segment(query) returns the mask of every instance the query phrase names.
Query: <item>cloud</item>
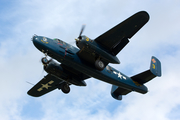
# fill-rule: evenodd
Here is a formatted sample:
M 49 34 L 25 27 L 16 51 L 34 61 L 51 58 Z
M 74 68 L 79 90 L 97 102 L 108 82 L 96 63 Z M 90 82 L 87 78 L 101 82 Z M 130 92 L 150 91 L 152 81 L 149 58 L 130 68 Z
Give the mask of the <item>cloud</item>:
M 180 99 L 179 94 L 180 83 L 178 74 L 180 66 L 179 63 L 180 56 L 179 27 L 179 1 L 164 1 L 160 0 L 155 2 L 151 1 L 138 2 L 126 1 L 103 1 L 99 0 L 93 1 L 82 1 L 76 0 L 72 2 L 68 1 L 40 1 L 32 0 L 31 2 L 18 0 L 19 1 L 2 8 L 0 22 L 0 73 L 1 77 L 0 84 L 0 89 L 1 93 L 0 100 L 0 118 L 4 120 L 28 120 L 69 119 L 108 120 L 127 119 L 131 120 L 151 119 L 174 120 L 178 119 Z M 31 38 L 33 34 L 43 35 L 52 38 L 57 37 L 67 42 L 72 42 L 78 36 L 82 24 L 86 23 L 86 28 L 84 34 L 94 39 L 104 32 L 140 10 L 146 10 L 150 15 L 150 21 L 131 39 L 129 44 L 117 55 L 122 64 L 113 66 L 124 73 L 131 76 L 149 68 L 151 54 L 159 58 L 162 64 L 162 77 L 154 79 L 146 84 L 150 90 L 147 94 L 143 95 L 133 92 L 123 97 L 123 101 L 118 101 L 112 98 L 110 94 L 111 85 L 92 78 L 87 80 L 88 87 L 83 87 L 71 86 L 71 94 L 65 95 L 60 91 L 56 90 L 39 98 L 30 97 L 26 93 L 32 86 L 26 83 L 26 81 L 36 84 L 46 73 L 42 73 L 42 66 L 39 60 L 43 55 L 32 45 Z

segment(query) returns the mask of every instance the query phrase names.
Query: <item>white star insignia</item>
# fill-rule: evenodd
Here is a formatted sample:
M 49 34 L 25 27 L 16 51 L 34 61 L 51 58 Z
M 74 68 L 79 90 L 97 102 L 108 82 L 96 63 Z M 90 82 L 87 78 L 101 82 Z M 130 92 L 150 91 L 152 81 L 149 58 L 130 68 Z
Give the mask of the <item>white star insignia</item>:
M 118 75 L 118 79 L 119 78 L 123 79 L 121 78 L 125 79 L 127 78 L 119 73 L 121 72 L 118 73 L 114 71 L 113 72 L 113 73 Z

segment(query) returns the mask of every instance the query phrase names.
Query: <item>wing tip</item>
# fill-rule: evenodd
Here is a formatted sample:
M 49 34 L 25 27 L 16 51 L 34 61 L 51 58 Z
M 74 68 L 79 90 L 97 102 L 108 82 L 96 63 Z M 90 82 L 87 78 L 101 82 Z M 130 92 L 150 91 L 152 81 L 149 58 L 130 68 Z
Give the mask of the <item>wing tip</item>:
M 32 93 L 30 89 L 27 93 L 29 96 L 36 97 L 41 97 L 39 95 L 33 94 Z
M 136 13 L 141 15 L 145 18 L 146 18 L 147 21 L 149 21 L 150 17 L 148 13 L 149 12 L 143 11 L 139 11 L 141 12 Z

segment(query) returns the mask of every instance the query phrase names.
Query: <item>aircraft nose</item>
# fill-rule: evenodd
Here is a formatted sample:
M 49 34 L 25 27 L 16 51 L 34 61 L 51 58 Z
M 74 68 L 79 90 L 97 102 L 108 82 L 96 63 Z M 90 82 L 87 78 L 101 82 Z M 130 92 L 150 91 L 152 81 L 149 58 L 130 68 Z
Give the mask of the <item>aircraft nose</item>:
M 33 42 L 38 40 L 37 34 L 36 36 L 35 34 L 32 38 L 32 40 Z
M 41 51 L 45 52 L 46 51 L 47 53 L 48 48 L 49 48 L 47 44 L 49 42 L 45 41 L 47 42 L 43 41 L 43 37 L 45 40 L 45 37 L 34 35 L 32 38 L 33 43 L 36 48 Z M 46 38 L 46 40 L 47 40 L 47 39 Z
M 41 44 L 40 39 L 40 37 L 36 35 L 35 34 L 32 38 L 33 43 L 36 47 Z
M 36 48 L 38 48 L 42 47 L 42 45 L 40 41 L 40 38 L 36 35 L 35 34 L 32 38 L 33 44 L 34 44 Z

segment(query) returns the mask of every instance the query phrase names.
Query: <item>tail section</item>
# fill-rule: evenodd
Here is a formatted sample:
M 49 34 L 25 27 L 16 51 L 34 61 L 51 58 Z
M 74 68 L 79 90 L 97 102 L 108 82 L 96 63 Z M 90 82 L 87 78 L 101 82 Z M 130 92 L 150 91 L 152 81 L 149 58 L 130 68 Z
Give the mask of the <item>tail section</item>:
M 151 60 L 150 69 L 134 76 L 132 77 L 131 78 L 133 82 L 137 84 L 137 86 L 141 86 L 141 88 L 143 84 L 151 80 L 157 76 L 160 77 L 161 75 L 161 64 L 160 62 L 156 57 L 152 56 Z M 130 90 L 123 88 L 120 87 L 115 85 L 112 85 L 111 93 L 112 97 L 118 100 L 122 100 L 122 95 L 125 95 L 131 92 L 133 90 Z M 144 94 L 148 91 L 146 90 L 143 94 Z M 141 91 L 140 93 L 142 93 Z
M 160 62 L 156 57 L 152 56 L 151 60 L 150 69 L 134 76 L 130 78 L 133 80 L 139 83 L 139 84 L 143 84 L 149 81 L 157 76 L 160 77 L 161 75 L 161 63 Z

